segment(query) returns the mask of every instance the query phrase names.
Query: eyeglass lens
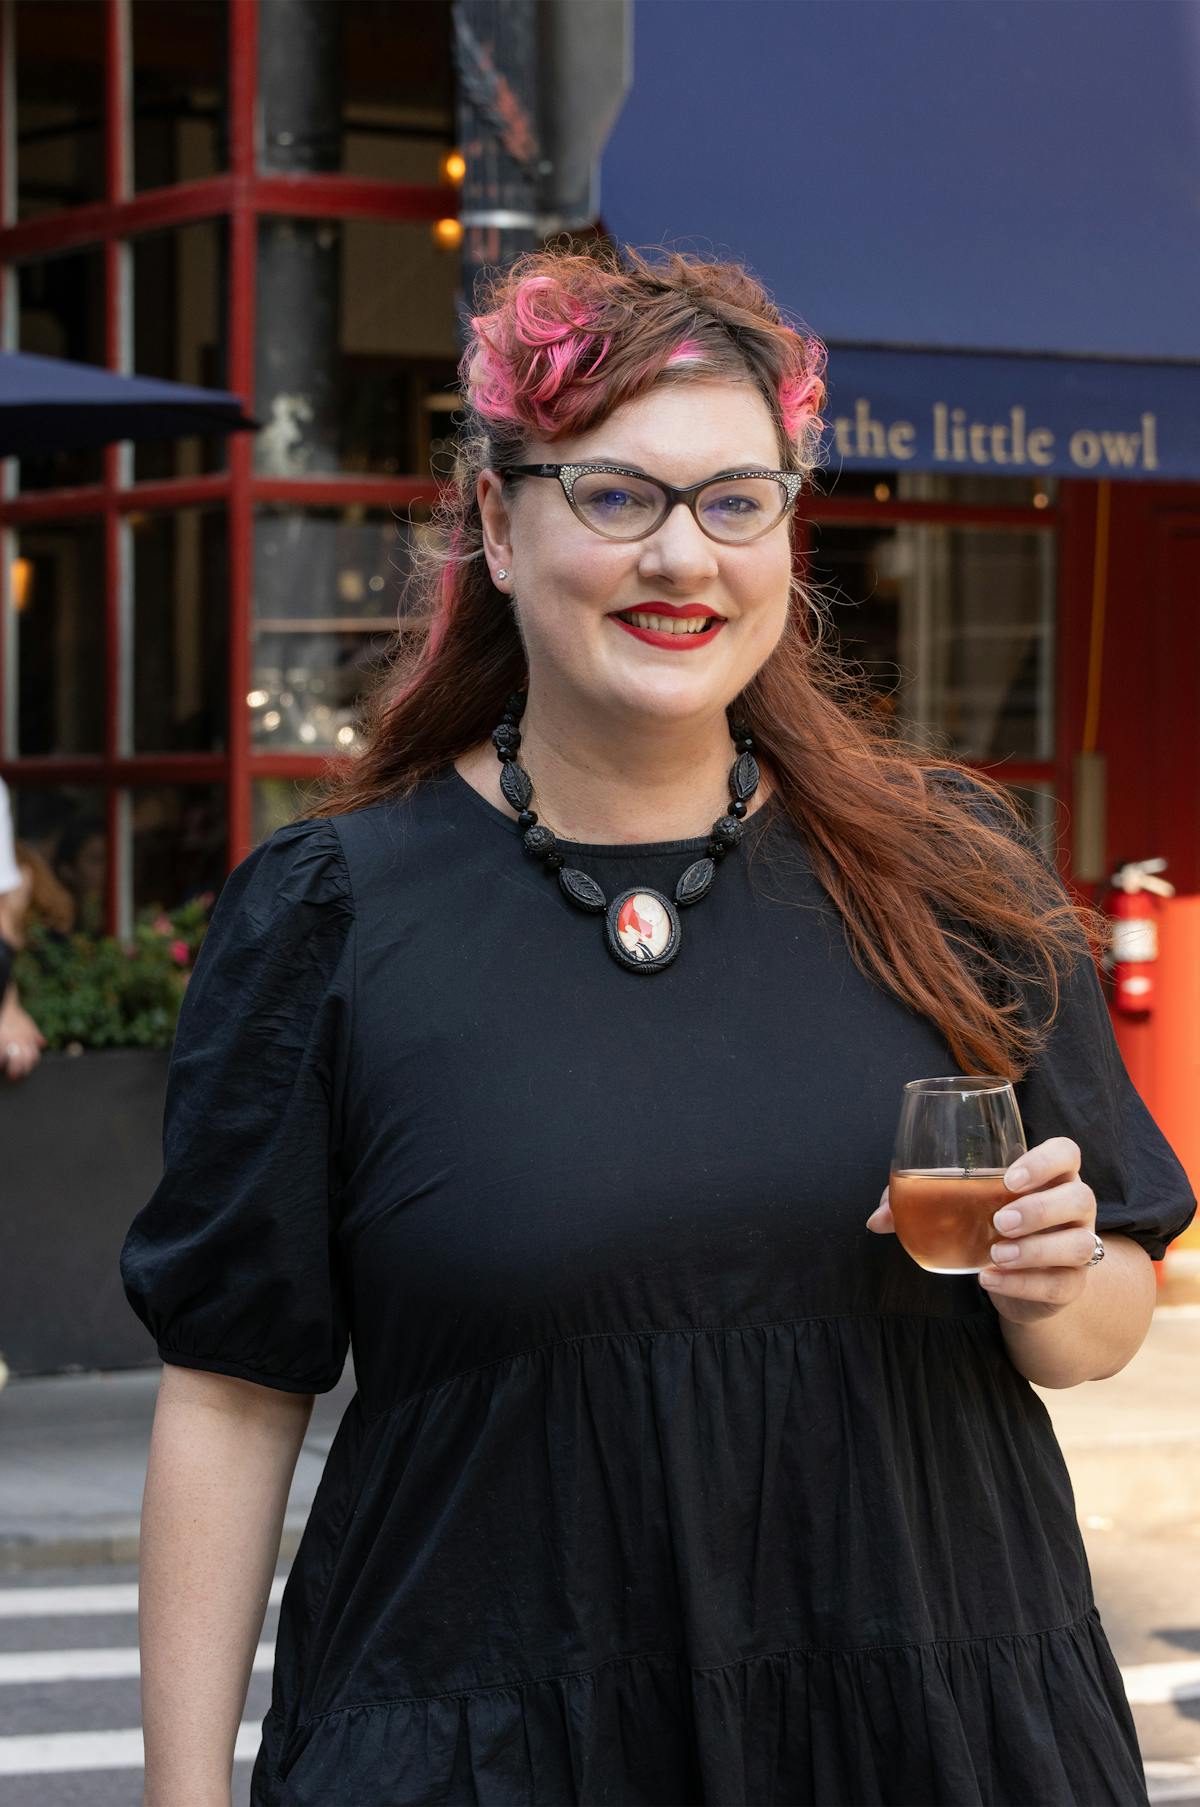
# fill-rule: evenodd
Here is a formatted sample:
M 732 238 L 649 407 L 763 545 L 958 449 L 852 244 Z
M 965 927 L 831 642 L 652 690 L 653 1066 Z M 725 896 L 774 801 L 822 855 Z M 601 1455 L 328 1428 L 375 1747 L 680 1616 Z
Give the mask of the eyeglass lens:
M 592 471 L 577 477 L 573 487 L 574 506 L 583 520 L 597 532 L 614 539 L 638 537 L 659 525 L 667 510 L 667 497 L 653 482 L 639 477 Z M 724 542 L 751 540 L 779 520 L 787 505 L 787 488 L 771 476 L 718 480 L 704 487 L 697 498 L 697 512 L 706 531 Z

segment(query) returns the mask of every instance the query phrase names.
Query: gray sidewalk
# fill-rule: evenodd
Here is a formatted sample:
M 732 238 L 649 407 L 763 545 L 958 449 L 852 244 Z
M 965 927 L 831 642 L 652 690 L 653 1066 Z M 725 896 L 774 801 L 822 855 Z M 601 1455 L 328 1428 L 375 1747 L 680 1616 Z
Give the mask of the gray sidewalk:
M 160 1370 L 156 1369 L 10 1381 L 0 1394 L 0 1568 L 135 1561 L 142 1486 Z M 1200 1301 L 1161 1305 L 1144 1346 L 1124 1371 L 1107 1380 L 1041 1393 L 1071 1469 L 1080 1520 L 1110 1521 L 1113 1527 L 1136 1535 L 1166 1533 L 1200 1522 Z M 337 1389 L 318 1398 L 291 1490 L 281 1555 L 293 1555 L 341 1414 L 354 1393 L 354 1381 L 349 1367 Z

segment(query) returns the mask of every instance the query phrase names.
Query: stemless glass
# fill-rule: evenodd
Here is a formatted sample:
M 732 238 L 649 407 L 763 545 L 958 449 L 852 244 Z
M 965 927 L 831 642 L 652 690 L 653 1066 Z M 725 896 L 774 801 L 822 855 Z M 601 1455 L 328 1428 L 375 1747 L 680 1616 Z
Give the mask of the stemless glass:
M 1003 1174 L 1027 1146 L 1013 1087 L 1000 1076 L 975 1075 L 918 1079 L 905 1084 L 889 1181 L 889 1199 L 898 1240 L 912 1259 L 928 1272 L 948 1275 L 977 1273 L 991 1264 L 990 1248 L 998 1235 L 991 1219 L 1014 1196 L 1003 1183 Z

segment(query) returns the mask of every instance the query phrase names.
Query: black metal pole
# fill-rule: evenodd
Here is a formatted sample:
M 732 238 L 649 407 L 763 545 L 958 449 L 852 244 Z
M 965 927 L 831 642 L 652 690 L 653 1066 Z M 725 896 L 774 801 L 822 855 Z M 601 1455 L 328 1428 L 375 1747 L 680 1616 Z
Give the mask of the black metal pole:
M 339 221 L 267 215 L 259 223 L 256 312 L 256 412 L 265 425 L 256 442 L 256 467 L 265 476 L 300 477 L 338 470 L 342 229 Z M 272 173 L 327 173 L 341 167 L 343 9 L 329 0 L 260 0 L 259 92 L 264 164 Z M 334 524 L 296 509 L 261 510 L 254 527 L 254 611 L 256 619 L 288 622 L 337 615 L 338 535 Z M 255 745 L 288 751 L 327 744 L 328 733 L 316 731 L 317 706 L 339 701 L 344 681 L 328 669 L 340 656 L 323 633 L 281 629 L 255 629 L 254 689 L 264 695 L 253 715 Z M 321 715 L 327 728 L 339 718 Z

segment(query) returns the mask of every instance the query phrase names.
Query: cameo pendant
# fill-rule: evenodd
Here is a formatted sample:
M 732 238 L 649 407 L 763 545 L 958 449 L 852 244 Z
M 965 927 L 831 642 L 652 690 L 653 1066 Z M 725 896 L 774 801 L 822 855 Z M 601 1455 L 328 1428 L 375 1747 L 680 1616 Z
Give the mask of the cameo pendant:
M 620 892 L 607 907 L 605 919 L 608 945 L 611 953 L 623 966 L 639 972 L 655 972 L 667 966 L 677 955 L 681 939 L 680 919 L 674 903 L 657 890 L 636 887 Z

